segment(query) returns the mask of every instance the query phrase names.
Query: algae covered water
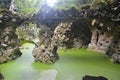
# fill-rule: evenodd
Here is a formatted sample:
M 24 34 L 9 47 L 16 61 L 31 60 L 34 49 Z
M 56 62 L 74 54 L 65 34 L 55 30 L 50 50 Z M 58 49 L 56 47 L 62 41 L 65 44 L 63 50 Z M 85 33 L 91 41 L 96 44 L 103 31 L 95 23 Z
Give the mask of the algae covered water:
M 119 64 L 115 64 L 109 61 L 109 59 L 103 54 L 95 52 L 89 51 L 88 51 L 85 49 L 78 49 L 60 50 L 58 51 L 60 58 L 55 64 L 45 64 L 37 62 L 34 62 L 34 59 L 32 55 L 32 50 L 34 46 L 35 45 L 29 44 L 25 44 L 24 47 L 25 48 L 21 50 L 23 53 L 23 55 L 19 58 L 14 61 L 8 62 L 10 63 L 0 64 L 0 70 L 4 76 L 5 78 L 5 80 L 40 80 L 41 74 L 43 71 L 50 70 L 55 70 L 57 71 L 56 80 L 82 80 L 82 77 L 86 75 L 97 76 L 103 76 L 107 78 L 109 79 L 107 80 L 119 80 L 120 78 L 120 66 Z

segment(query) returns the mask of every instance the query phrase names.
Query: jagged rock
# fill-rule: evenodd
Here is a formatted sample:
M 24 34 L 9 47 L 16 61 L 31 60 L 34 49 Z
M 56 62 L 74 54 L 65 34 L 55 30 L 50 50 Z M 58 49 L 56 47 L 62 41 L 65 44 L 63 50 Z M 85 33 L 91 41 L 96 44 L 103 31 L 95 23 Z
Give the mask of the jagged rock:
M 0 24 L 0 63 L 8 62 L 9 61 L 15 59 L 20 56 L 21 56 L 22 53 L 20 51 L 18 47 L 19 43 L 18 37 L 15 32 L 16 32 L 17 25 L 18 26 L 21 24 L 22 20 L 19 15 L 15 14 L 14 14 L 8 10 L 1 10 L 0 13 L 2 15 L 0 19 L 2 22 Z M 12 19 L 16 19 L 17 20 L 13 22 Z
M 22 54 L 18 48 L 11 48 L 13 49 L 8 49 L 3 51 L 3 54 L 0 58 L 0 63 L 4 63 L 17 58 L 18 57 L 22 55 L 20 54 Z
M 85 24 L 80 21 L 79 22 L 77 21 L 75 22 L 63 22 L 58 25 L 55 29 L 54 34 L 52 38 L 52 41 L 55 41 L 53 43 L 57 42 L 63 46 L 67 48 L 74 48 L 72 47 L 77 48 L 87 47 L 87 46 L 90 41 L 91 34 L 90 29 L 85 25 L 87 24 L 83 25 Z
M 16 14 L 16 12 L 18 9 L 16 5 L 15 0 L 11 0 L 11 5 L 10 3 L 9 11 L 10 11 L 14 14 Z M 14 19 L 13 21 L 15 21 Z
M 92 35 L 91 42 L 88 46 L 88 50 L 89 49 L 100 52 L 105 53 L 106 53 L 107 50 L 108 52 L 109 47 L 109 45 L 110 47 L 113 40 L 113 36 L 108 36 L 106 33 L 102 34 L 95 30 L 96 31 L 92 31 Z
M 91 24 L 92 28 L 91 26 L 92 33 L 91 42 L 88 46 L 88 50 L 89 49 L 99 52 L 105 53 L 110 58 L 112 62 L 120 63 L 120 57 L 119 59 L 120 52 L 119 54 L 120 50 L 120 40 L 119 36 L 120 37 L 119 33 L 119 29 L 116 30 L 112 28 L 115 27 L 119 27 L 119 25 L 113 26 L 115 25 L 111 25 L 113 24 L 108 22 L 107 23 L 102 21 L 103 20 L 96 20 L 94 19 Z
M 93 76 L 85 75 L 85 78 L 84 76 L 82 80 L 109 80 L 106 78 L 101 76 L 95 77 L 97 76 Z
M 109 0 L 105 2 L 108 4 L 106 4 L 103 2 L 98 3 L 92 12 L 91 16 L 94 16 L 94 18 L 97 18 L 102 20 L 103 19 L 107 21 L 111 21 L 116 23 L 119 24 L 120 22 L 120 18 L 119 11 L 120 5 L 119 7 L 120 1 L 118 0 L 111 1 L 113 0 L 109 1 Z M 93 2 L 93 4 L 94 4 L 94 3 Z
M 39 42 L 37 42 L 37 46 L 33 49 L 32 53 L 34 57 L 35 61 L 39 62 L 48 63 L 54 63 L 58 58 L 59 60 L 59 57 L 57 51 L 58 47 L 57 49 L 57 44 L 53 43 L 52 42 L 51 38 L 52 34 L 51 29 L 45 25 L 42 25 L 38 27 L 40 28 L 38 38 L 39 36 Z
M 118 38 L 114 38 L 113 42 L 106 54 L 109 56 L 111 61 L 115 63 L 120 63 L 120 39 L 119 35 L 115 36 Z
M 115 63 L 120 63 L 120 54 L 116 53 L 112 53 L 114 54 L 112 55 L 110 60 Z
M 56 60 L 59 59 L 59 58 L 56 51 L 58 50 L 55 50 L 55 47 L 52 51 L 46 48 L 43 49 L 39 47 L 37 47 L 33 49 L 32 53 L 34 58 L 36 62 L 50 63 L 55 63 Z
M 63 22 L 65 23 L 60 23 L 56 28 L 53 35 L 52 40 L 52 42 L 53 44 L 57 42 L 59 44 L 60 42 L 60 44 L 64 42 L 68 43 L 67 42 L 69 43 L 70 41 L 70 37 L 66 36 L 67 35 L 67 31 L 68 33 L 70 29 L 72 24 L 71 22 Z M 66 45 L 69 46 L 73 44 L 68 44 L 70 45 Z M 69 33 L 68 35 L 70 35 Z M 71 38 L 71 40 L 72 40 L 72 39 Z

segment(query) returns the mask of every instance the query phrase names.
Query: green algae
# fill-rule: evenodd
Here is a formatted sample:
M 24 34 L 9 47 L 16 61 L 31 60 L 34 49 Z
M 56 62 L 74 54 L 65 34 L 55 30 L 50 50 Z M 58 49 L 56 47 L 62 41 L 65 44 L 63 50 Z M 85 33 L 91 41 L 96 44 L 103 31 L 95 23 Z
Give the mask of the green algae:
M 103 54 L 91 51 L 87 51 L 86 49 L 78 49 L 58 50 L 58 51 L 60 58 L 55 64 L 46 64 L 35 62 L 34 63 L 34 58 L 32 56 L 32 50 L 34 46 L 35 45 L 29 44 L 25 44 L 24 47 L 25 48 L 21 50 L 23 53 L 23 55 L 19 58 L 14 61 L 8 62 L 10 63 L 0 64 L 0 70 L 4 76 L 5 78 L 5 80 L 39 80 L 41 72 L 46 70 L 53 69 L 57 70 L 58 72 L 56 79 L 57 80 L 82 80 L 82 77 L 86 75 L 99 76 L 103 76 L 109 79 L 110 80 L 119 80 L 120 78 L 120 66 L 119 64 L 115 64 L 109 61 L 109 59 Z

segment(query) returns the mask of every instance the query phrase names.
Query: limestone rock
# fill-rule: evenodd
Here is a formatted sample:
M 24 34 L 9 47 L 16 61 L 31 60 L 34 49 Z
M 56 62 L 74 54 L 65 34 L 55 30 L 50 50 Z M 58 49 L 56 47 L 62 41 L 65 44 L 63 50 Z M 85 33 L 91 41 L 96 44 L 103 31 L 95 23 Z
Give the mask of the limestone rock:
M 90 30 L 87 25 L 87 24 L 84 23 L 84 20 L 83 22 L 81 21 L 78 21 L 74 22 L 61 22 L 55 29 L 54 34 L 52 38 L 53 43 L 58 42 L 58 44 L 59 44 L 64 47 L 69 48 L 74 48 L 72 47 L 77 48 L 87 47 L 87 46 L 90 41 L 91 34 Z
M 52 35 L 51 28 L 50 28 L 45 25 L 39 25 L 39 29 L 40 27 L 39 32 L 39 36 L 38 34 L 39 40 L 36 44 L 37 46 L 33 49 L 32 53 L 35 60 L 35 61 L 39 62 L 48 63 L 55 63 L 55 61 L 59 59 L 59 57 L 57 51 L 58 47 L 56 43 L 55 44 L 51 38 Z
M 43 63 L 55 63 L 56 60 L 59 58 L 57 54 L 57 52 L 53 53 L 54 51 L 52 51 L 46 48 L 40 48 L 40 47 L 37 47 L 33 49 L 32 54 L 36 62 L 43 62 Z M 56 49 L 55 51 L 57 51 Z M 53 49 L 54 50 L 54 49 Z
M 0 63 L 4 63 L 17 58 L 18 57 L 22 55 L 20 54 L 22 54 L 18 48 L 13 48 L 15 49 L 8 49 L 3 51 L 3 55 L 1 56 L 0 57 Z
M 118 38 L 114 38 L 114 40 L 107 53 L 107 54 L 110 58 L 111 61 L 115 63 L 120 63 L 120 37 L 116 37 Z
M 109 45 L 110 47 L 113 40 L 113 36 L 108 36 L 105 32 L 104 34 L 100 34 L 100 33 L 96 31 L 92 31 L 92 35 L 91 42 L 88 46 L 89 49 L 100 52 L 105 53 L 107 53 L 105 52 L 109 49 Z
M 102 21 L 98 20 L 93 20 L 91 26 L 92 24 L 91 28 L 92 32 L 91 43 L 89 43 L 88 48 L 89 49 L 99 52 L 101 52 L 105 54 L 109 57 L 111 61 L 116 63 L 120 63 L 120 56 L 119 58 L 120 52 L 120 38 L 119 29 L 115 30 L 111 28 L 116 27 L 113 25 L 111 23 L 107 23 L 107 24 Z M 111 26 L 110 28 L 109 25 L 110 27 L 110 24 L 111 24 Z M 102 25 L 102 26 L 100 25 L 101 23 Z M 108 26 L 109 28 L 108 30 Z
M 112 53 L 114 54 L 112 55 L 110 60 L 115 63 L 120 63 L 120 54 L 116 53 Z
M 4 9 L 0 11 L 0 13 L 2 16 L 1 15 L 0 19 L 2 22 L 0 24 L 0 63 L 8 62 L 9 61 L 15 59 L 20 56 L 21 56 L 22 53 L 20 51 L 18 47 L 19 47 L 19 44 L 18 37 L 15 32 L 16 32 L 17 25 L 18 27 L 22 22 L 22 20 L 18 14 L 14 14 L 8 10 L 4 10 Z M 16 19 L 16 21 L 11 21 L 14 19 Z

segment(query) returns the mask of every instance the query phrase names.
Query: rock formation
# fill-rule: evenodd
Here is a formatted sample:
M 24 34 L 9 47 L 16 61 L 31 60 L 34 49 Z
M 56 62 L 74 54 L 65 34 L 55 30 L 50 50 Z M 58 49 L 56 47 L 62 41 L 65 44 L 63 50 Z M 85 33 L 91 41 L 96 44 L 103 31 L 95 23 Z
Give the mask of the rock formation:
M 111 59 L 110 58 L 111 61 L 116 63 L 120 63 L 120 33 L 119 36 L 118 36 L 115 38 L 114 38 L 113 42 L 110 47 L 107 53 L 106 53 Z
M 111 23 L 107 23 L 106 25 L 106 22 L 104 22 L 97 20 L 94 19 L 91 24 L 92 25 L 91 29 L 92 33 L 91 42 L 88 46 L 88 50 L 89 49 L 100 52 L 105 53 L 107 56 L 108 54 L 109 59 L 110 57 L 112 62 L 116 62 L 119 63 L 120 61 L 120 52 L 119 54 L 120 46 L 119 48 L 120 44 L 119 42 L 120 38 L 119 30 L 115 30 L 115 25 L 113 25 L 111 21 Z M 116 27 L 118 26 L 120 25 L 116 25 Z M 107 25 L 108 24 L 110 25 Z
M 58 58 L 59 60 L 59 57 L 57 51 L 58 48 L 56 47 L 58 47 L 57 44 L 55 44 L 51 43 L 51 34 L 52 36 L 50 29 L 44 25 L 44 28 L 43 25 L 40 29 L 38 37 L 39 35 L 39 42 L 37 42 L 37 46 L 33 49 L 32 53 L 35 60 L 35 61 L 39 62 L 48 63 L 54 63 Z
M 0 63 L 7 62 L 8 60 L 15 59 L 21 55 L 21 53 L 18 47 L 19 44 L 17 35 L 15 34 L 17 25 L 19 25 L 19 19 L 20 19 L 18 15 L 14 15 L 9 11 L 4 11 L 6 10 L 0 12 L 1 16 L 0 21 L 1 19 L 0 28 L 0 33 L 1 31 L 0 36 L 1 34 L 0 39 L 0 46 L 1 44 L 0 49 L 0 56 L 1 54 L 0 59 Z
M 62 43 L 67 47 L 69 48 L 74 47 L 81 48 L 79 47 L 87 46 L 88 44 L 88 49 L 104 53 L 110 57 L 112 62 L 119 62 L 120 60 L 120 56 L 119 58 L 120 52 L 120 46 L 119 42 L 120 38 L 119 39 L 120 27 L 120 17 L 119 12 L 120 5 L 119 7 L 120 1 L 118 0 L 111 1 L 97 3 L 95 6 L 94 2 L 92 5 L 82 6 L 80 10 L 78 10 L 73 7 L 71 9 L 67 10 L 55 10 L 46 5 L 42 7 L 44 8 L 43 9 L 39 11 L 35 16 L 34 14 L 34 19 L 36 19 L 35 23 L 44 24 L 51 28 L 52 26 L 54 29 L 53 28 L 54 33 L 52 39 L 52 43 L 56 43 L 57 41 L 57 44 Z M 79 24 L 82 23 L 86 24 L 88 25 L 85 25 Z M 90 36 L 91 38 L 91 43 L 90 40 Z M 85 21 L 85 23 L 83 22 L 81 21 Z M 82 27 L 82 28 L 79 27 L 82 26 Z M 77 25 L 81 25 L 79 26 Z M 54 28 L 56 27 L 56 29 Z M 92 37 L 91 35 L 92 33 Z M 45 9 L 47 10 L 44 10 Z M 54 30 L 55 29 L 55 32 Z M 60 31 L 61 30 L 63 31 Z
M 55 29 L 54 34 L 52 38 L 52 41 L 55 41 L 52 43 L 57 42 L 59 42 L 57 43 L 64 47 L 69 48 L 74 48 L 72 47 L 76 48 L 80 48 L 85 47 L 83 48 L 87 47 L 88 43 L 90 42 L 91 34 L 90 30 L 88 26 L 89 25 L 86 25 L 83 21 L 82 23 L 83 19 L 82 21 L 68 22 L 61 22 Z
M 113 43 L 113 38 L 114 38 L 112 34 L 111 36 L 109 32 L 106 32 L 112 30 L 108 27 L 110 26 L 105 26 L 105 24 L 103 23 L 98 22 L 95 20 L 93 20 L 91 24 L 92 24 L 91 32 L 92 31 L 91 43 L 88 45 L 89 49 L 104 53 L 106 53 L 106 51 L 108 51 L 110 45 L 111 47 L 112 41 Z
M 75 48 L 87 47 L 88 44 L 88 49 L 91 49 L 100 52 L 104 53 L 110 57 L 112 62 L 120 62 L 120 23 L 120 9 L 120 1 L 118 0 L 109 1 L 105 2 L 107 3 L 102 2 L 98 3 L 96 7 L 94 4 L 92 6 L 88 5 L 80 8 L 80 10 L 78 10 L 73 7 L 71 9 L 67 10 L 55 10 L 47 5 L 43 5 L 42 9 L 37 12 L 32 18 L 37 25 L 37 27 L 41 28 L 41 30 L 39 34 L 39 40 L 38 45 L 34 48 L 33 53 L 34 58 L 35 56 L 35 61 L 48 62 L 54 62 L 59 58 L 57 53 L 58 45 L 61 44 L 61 43 L 68 48 L 76 47 Z M 18 38 L 16 34 L 15 35 L 16 29 L 16 27 L 20 25 L 23 21 L 20 17 L 15 11 L 17 9 L 15 4 L 15 0 L 11 0 L 7 1 L 3 1 L 0 5 L 1 10 L 0 11 L 0 62 L 2 63 L 12 59 L 14 59 L 21 55 L 21 53 L 19 49 L 18 48 Z M 44 26 L 44 28 L 40 27 L 40 25 Z M 90 41 L 90 36 L 91 38 L 91 42 Z M 92 33 L 92 37 L 91 37 L 91 33 Z
M 19 44 L 17 35 L 15 34 L 17 26 L 18 27 L 23 22 L 23 18 L 22 18 L 17 14 L 15 14 L 11 11 L 9 11 L 9 7 L 11 6 L 10 3 L 9 1 L 11 1 L 11 0 L 8 1 L 9 2 L 5 1 L 4 1 L 0 3 L 0 4 L 4 4 L 0 6 L 1 10 L 0 11 L 0 63 L 3 63 L 13 59 L 15 59 L 20 56 L 21 56 L 22 53 L 20 51 L 18 47 Z
M 91 10 L 93 16 L 90 18 L 95 18 L 93 19 L 92 19 L 91 24 L 91 28 L 92 34 L 91 43 L 89 45 L 89 49 L 90 49 L 100 52 L 105 53 L 111 60 L 111 61 L 115 62 L 120 63 L 120 42 L 119 44 L 120 36 L 120 18 L 119 11 L 120 5 L 119 7 L 120 2 L 119 0 L 115 0 L 113 1 L 108 1 L 107 4 L 102 3 L 102 2 L 97 5 L 98 6 L 94 8 L 92 12 Z

